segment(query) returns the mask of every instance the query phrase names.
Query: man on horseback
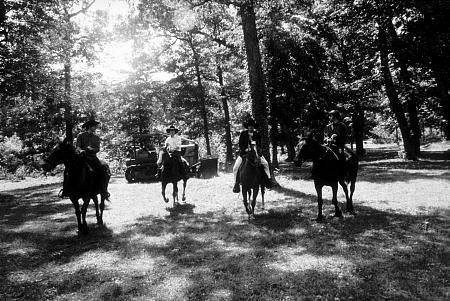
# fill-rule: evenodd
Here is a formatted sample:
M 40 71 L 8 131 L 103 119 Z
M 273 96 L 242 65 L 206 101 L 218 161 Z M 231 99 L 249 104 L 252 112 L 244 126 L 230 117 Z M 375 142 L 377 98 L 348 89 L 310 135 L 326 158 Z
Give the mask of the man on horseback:
M 177 161 L 180 165 L 180 169 L 183 174 L 187 173 L 186 172 L 185 167 L 188 163 L 186 159 L 181 156 L 181 139 L 179 135 L 176 134 L 180 131 L 173 125 L 166 129 L 166 131 L 170 136 L 166 138 L 164 145 L 164 149 L 172 152 L 172 155 Z M 164 150 L 161 150 L 158 159 L 157 163 L 158 167 L 158 172 L 156 176 L 158 178 L 160 177 L 163 164 L 163 158 Z
M 240 153 L 235 162 L 233 167 L 233 171 L 235 182 L 233 189 L 233 193 L 240 193 L 240 188 L 238 178 L 238 171 L 240 166 L 242 162 L 242 157 L 247 154 L 247 153 L 251 148 L 252 141 L 256 143 L 256 149 L 259 156 L 260 154 L 260 160 L 265 172 L 265 186 L 270 189 L 273 185 L 271 179 L 269 167 L 267 160 L 261 155 L 261 137 L 260 132 L 256 131 L 257 125 L 254 119 L 250 118 L 250 119 L 244 122 L 243 125 L 246 130 L 242 131 L 239 138 L 239 147 Z
M 85 160 L 90 170 L 100 176 L 102 184 L 106 184 L 107 180 L 105 180 L 109 178 L 108 172 L 108 168 L 98 158 L 96 154 L 100 151 L 100 140 L 99 136 L 95 134 L 97 128 L 100 123 L 94 120 L 89 120 L 82 125 L 82 127 L 85 131 L 81 133 L 77 136 L 76 145 L 76 150 Z M 66 172 L 64 175 L 63 190 L 60 197 L 66 197 L 70 196 L 70 188 L 66 186 L 68 182 L 66 178 L 67 177 Z M 106 195 L 110 194 L 106 191 Z
M 331 110 L 329 114 L 330 123 L 326 126 L 325 131 L 325 139 L 330 148 L 335 152 L 338 157 L 342 167 L 345 169 L 346 168 L 345 149 L 345 145 L 347 141 L 347 128 L 345 124 L 341 119 L 340 113 L 336 110 Z

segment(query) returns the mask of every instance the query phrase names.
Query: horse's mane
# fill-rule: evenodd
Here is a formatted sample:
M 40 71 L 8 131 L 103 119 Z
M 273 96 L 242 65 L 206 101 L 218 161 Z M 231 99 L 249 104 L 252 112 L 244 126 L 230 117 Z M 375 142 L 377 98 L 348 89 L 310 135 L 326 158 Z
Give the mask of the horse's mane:
M 324 160 L 329 159 L 334 161 L 335 160 L 339 161 L 339 158 L 335 151 L 329 146 L 321 143 L 316 139 L 312 137 L 303 137 L 302 139 L 301 137 L 299 144 L 303 142 L 304 140 L 304 145 L 311 145 L 317 150 L 317 154 L 316 152 L 314 152 L 314 156 L 316 156 L 315 160 Z

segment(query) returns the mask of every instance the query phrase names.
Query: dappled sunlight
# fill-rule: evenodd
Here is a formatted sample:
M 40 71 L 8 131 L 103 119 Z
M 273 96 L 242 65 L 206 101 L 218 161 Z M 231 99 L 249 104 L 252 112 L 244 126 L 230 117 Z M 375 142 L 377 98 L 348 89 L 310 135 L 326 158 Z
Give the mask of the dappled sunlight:
M 299 272 L 313 269 L 317 271 L 321 271 L 338 274 L 350 275 L 354 267 L 352 261 L 341 256 L 334 255 L 330 256 L 318 256 L 306 253 L 307 248 L 298 247 L 293 248 L 283 248 L 277 249 L 274 253 L 274 259 L 266 266 L 272 269 L 288 272 Z
M 111 202 L 106 204 L 104 215 L 105 226 L 97 226 L 92 201 L 88 211 L 89 235 L 81 236 L 76 234 L 76 221 L 71 201 L 55 198 L 55 187 L 32 188 L 3 195 L 0 235 L 0 259 L 9 264 L 3 270 L 7 278 L 2 286 L 8 287 L 7 297 L 18 295 L 45 300 L 47 296 L 57 296 L 61 299 L 96 300 L 132 299 L 139 300 L 178 300 L 197 299 L 212 300 L 257 299 L 278 300 L 285 295 L 287 299 L 306 294 L 312 300 L 324 289 L 332 296 L 349 297 L 340 295 L 343 290 L 358 300 L 369 296 L 396 296 L 409 289 L 410 279 L 420 279 L 415 296 L 426 296 L 428 291 L 435 293 L 445 274 L 445 256 L 449 254 L 446 234 L 449 212 L 444 193 L 448 184 L 445 177 L 403 180 L 391 185 L 370 179 L 357 182 L 354 202 L 358 215 L 335 218 L 328 216 L 321 224 L 314 221 L 317 206 L 314 186 L 312 180 L 297 178 L 295 169 L 290 173 L 276 177 L 282 187 L 266 192 L 266 211 L 256 210 L 254 220 L 248 220 L 241 197 L 231 192 L 232 175 L 226 173 L 208 180 L 190 179 L 188 183 L 188 202 L 175 207 L 163 201 L 160 194 L 160 183 L 128 184 L 124 179 L 116 178 L 110 187 Z M 332 216 L 331 190 L 327 187 L 324 191 L 324 211 Z M 346 206 L 341 189 L 338 196 L 340 207 Z M 435 200 L 436 209 L 430 207 L 429 200 Z M 412 176 L 419 177 L 420 171 Z M 439 186 L 439 193 L 433 192 Z
M 39 246 L 32 242 L 19 238 L 18 239 L 14 239 L 13 241 L 7 243 L 3 242 L 0 243 L 0 250 L 6 254 L 9 255 L 27 256 L 37 252 L 39 251 Z
M 188 288 L 192 285 L 192 281 L 187 273 L 177 270 L 175 274 L 170 274 L 166 275 L 161 283 L 155 286 L 150 293 L 150 297 L 158 298 L 156 299 L 160 300 L 187 300 L 188 298 L 187 294 Z

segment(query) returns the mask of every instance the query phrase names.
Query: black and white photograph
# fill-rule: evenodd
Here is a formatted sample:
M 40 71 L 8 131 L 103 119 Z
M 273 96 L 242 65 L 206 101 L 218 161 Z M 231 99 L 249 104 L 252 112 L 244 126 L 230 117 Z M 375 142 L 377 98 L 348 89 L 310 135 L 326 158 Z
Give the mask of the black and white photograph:
M 0 0 L 0 301 L 362 301 L 450 301 L 450 0 Z

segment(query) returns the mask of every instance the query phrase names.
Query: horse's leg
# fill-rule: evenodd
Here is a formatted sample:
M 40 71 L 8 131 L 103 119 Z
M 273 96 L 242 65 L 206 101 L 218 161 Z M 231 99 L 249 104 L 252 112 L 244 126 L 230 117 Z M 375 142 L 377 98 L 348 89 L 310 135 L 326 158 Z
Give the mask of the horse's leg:
M 100 220 L 101 219 L 100 214 L 98 199 L 97 195 L 95 195 L 92 197 L 92 201 L 93 200 L 96 212 L 96 217 L 98 226 L 99 225 L 101 225 Z
M 264 199 L 265 189 L 264 185 L 260 185 L 261 189 L 262 204 L 262 208 L 261 208 L 264 212 L 265 208 L 265 201 Z
M 81 216 L 80 207 L 77 199 L 70 197 L 72 198 L 70 198 L 75 210 L 75 214 L 77 219 L 78 232 L 81 233 L 82 231 L 82 227 Z
M 83 234 L 87 234 L 89 230 L 87 224 L 86 219 L 86 215 L 88 207 L 90 201 L 90 197 L 84 197 L 83 200 L 83 204 L 81 209 L 82 223 L 82 228 L 83 226 L 82 232 Z
M 338 187 L 338 183 L 337 182 L 333 184 L 331 188 L 332 188 L 332 204 L 334 204 L 335 208 L 335 217 L 342 217 L 342 213 L 338 205 L 337 196 Z
M 353 200 L 352 202 L 353 195 L 355 188 L 356 178 L 352 178 L 350 182 L 350 193 L 349 200 L 347 204 L 347 211 L 351 214 L 355 214 L 353 204 Z
M 174 205 L 178 204 L 178 190 L 177 181 L 175 181 L 171 184 L 173 185 L 173 190 L 172 194 L 173 198 L 173 205 L 176 206 Z
M 317 195 L 318 213 L 317 219 L 315 219 L 319 222 L 323 220 L 322 205 L 323 207 L 322 190 L 322 185 L 318 183 L 314 182 Z
M 109 195 L 107 194 L 105 195 L 101 195 L 100 207 L 100 211 L 101 225 L 103 225 L 103 214 L 105 207 L 105 200 L 108 200 L 109 202 Z
M 346 198 L 346 208 L 347 212 L 351 212 L 350 208 L 350 204 L 351 202 L 348 189 L 347 184 L 345 180 L 339 180 L 339 183 L 343 190 Z
M 258 195 L 259 190 L 259 186 L 260 185 L 256 186 L 257 187 L 253 189 L 253 196 L 251 206 L 252 211 L 252 215 L 254 214 L 254 210 L 256 205 L 256 199 Z
M 250 208 L 249 210 L 248 201 L 248 196 L 249 192 L 248 194 L 247 189 L 246 187 L 245 189 L 243 185 L 242 188 L 243 201 L 247 214 L 250 214 L 251 212 Z
M 169 200 L 165 195 L 165 193 L 166 187 L 168 183 L 164 181 L 161 182 L 162 186 L 161 184 L 162 190 L 162 196 L 165 202 L 168 203 L 169 201 Z
M 182 201 L 185 202 L 186 198 L 185 194 L 185 190 L 187 185 L 187 178 L 184 178 L 183 181 L 183 190 L 182 197 Z

